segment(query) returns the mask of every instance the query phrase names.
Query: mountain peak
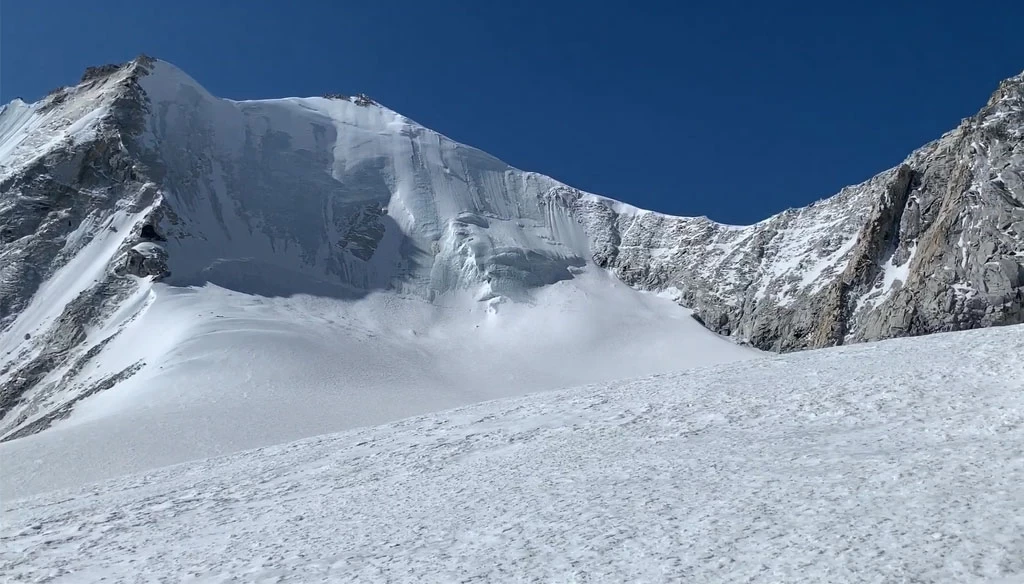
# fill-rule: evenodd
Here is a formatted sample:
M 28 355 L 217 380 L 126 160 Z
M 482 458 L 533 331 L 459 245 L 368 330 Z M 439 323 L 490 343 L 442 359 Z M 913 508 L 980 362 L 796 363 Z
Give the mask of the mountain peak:
M 122 78 L 129 78 L 131 73 L 138 72 L 146 73 L 158 60 L 143 54 L 129 61 L 121 63 L 111 63 L 94 66 L 87 66 L 78 83 L 79 86 L 103 80 L 120 73 L 127 73 L 130 75 L 122 75 Z

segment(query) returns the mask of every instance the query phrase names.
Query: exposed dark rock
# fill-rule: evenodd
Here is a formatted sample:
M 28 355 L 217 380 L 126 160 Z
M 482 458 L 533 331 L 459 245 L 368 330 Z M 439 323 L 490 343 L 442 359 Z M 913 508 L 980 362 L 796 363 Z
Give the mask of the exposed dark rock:
M 124 272 L 139 277 L 150 277 L 158 281 L 171 275 L 167 262 L 168 257 L 166 251 L 158 245 L 148 242 L 143 242 L 129 249 L 126 255 L 124 266 Z
M 667 217 L 655 214 L 616 213 L 608 204 L 568 188 L 552 190 L 541 203 L 569 207 L 592 241 L 593 260 L 635 287 L 647 289 L 678 288 L 681 303 L 692 308 L 708 328 L 769 350 L 786 351 L 903 336 L 1024 322 L 1021 303 L 1024 262 L 1024 80 L 1019 76 L 1002 83 L 983 110 L 940 139 L 912 153 L 903 164 L 806 208 L 786 211 L 752 226 L 740 228 L 719 225 L 702 218 Z
M 788 351 L 894 337 L 1024 322 L 1024 93 L 1021 76 L 1002 83 L 982 110 L 952 131 L 912 153 L 902 164 L 803 209 L 790 209 L 749 227 L 726 226 L 702 217 L 673 217 L 641 211 L 509 167 L 478 152 L 473 164 L 494 164 L 502 179 L 481 178 L 442 159 L 443 180 L 473 182 L 468 208 L 437 210 L 429 196 L 389 218 L 386 211 L 401 188 L 387 154 L 352 165 L 336 164 L 332 151 L 335 128 L 314 122 L 307 145 L 297 149 L 287 131 L 248 129 L 238 142 L 242 156 L 213 159 L 211 119 L 184 107 L 165 117 L 170 102 L 152 103 L 139 81 L 154 70 L 155 60 L 142 56 L 127 64 L 89 68 L 78 87 L 54 91 L 39 107 L 54 112 L 37 131 L 53 146 L 39 156 L 25 156 L 0 182 L 0 331 L 8 330 L 46 280 L 98 237 L 111 238 L 111 251 L 92 285 L 66 306 L 59 319 L 26 336 L 0 370 L 0 434 L 13 428 L 22 433 L 34 410 L 20 401 L 31 392 L 31 404 L 45 403 L 60 384 L 69 385 L 100 344 L 86 350 L 86 330 L 92 330 L 145 278 L 168 279 L 173 265 L 167 249 L 203 254 L 205 242 L 233 237 L 232 220 L 293 253 L 297 263 L 323 263 L 316 290 L 366 290 L 394 284 L 404 277 L 428 283 L 428 294 L 459 287 L 480 289 L 479 299 L 507 296 L 572 277 L 584 263 L 576 237 L 581 226 L 594 262 L 635 288 L 671 292 L 707 328 L 765 350 Z M 409 142 L 413 187 L 424 192 L 441 185 L 429 171 L 437 161 L 418 150 L 426 129 L 411 124 L 400 131 Z M 499 225 L 542 226 L 548 220 L 553 244 L 543 252 L 509 245 L 493 236 Z M 238 258 L 224 263 L 215 249 L 209 266 L 181 280 L 221 277 L 243 283 L 250 269 L 264 277 L 272 267 Z M 73 139 L 53 140 L 86 111 L 104 110 L 90 131 Z M 430 238 L 409 243 L 400 232 L 409 220 L 426 223 Z M 161 124 L 177 125 L 159 138 L 174 137 L 173 148 L 139 138 Z M 492 188 L 508 189 L 510 205 L 483 211 Z M 377 103 L 366 95 L 326 94 L 365 107 Z M 369 260 L 392 246 L 402 249 L 391 262 Z M 200 99 L 198 90 L 182 88 L 181 104 Z M 283 269 L 266 280 L 286 280 L 302 272 Z M 573 245 L 565 245 L 555 227 L 571 232 Z M 200 209 L 205 222 L 200 229 L 190 213 Z M 246 198 L 231 198 L 230 190 L 246 192 Z M 307 231 L 294 225 L 323 225 Z M 453 149 L 454 161 L 466 150 Z
M 89 81 L 108 76 L 118 71 L 123 66 L 118 64 L 106 64 L 104 65 L 87 67 L 80 80 L 80 83 L 84 83 Z
M 347 227 L 341 239 L 338 243 L 339 247 L 348 251 L 361 260 L 368 261 L 373 255 L 385 232 L 385 228 L 382 218 L 384 214 L 378 204 L 368 204 L 357 209 L 355 213 L 348 219 Z
M 27 416 L 23 416 L 15 430 L 5 435 L 0 435 L 0 442 L 10 441 L 37 433 L 51 426 L 55 422 L 68 417 L 72 412 L 75 405 L 82 400 L 92 395 L 111 388 L 118 383 L 127 379 L 139 371 L 145 363 L 137 362 L 121 371 L 96 382 L 76 393 L 74 397 L 42 416 L 24 425 L 27 420 Z M 87 355 L 81 363 L 87 362 L 94 355 Z
M 375 101 L 367 95 L 363 93 L 358 93 L 352 100 L 354 104 L 359 106 L 363 106 L 378 105 Z
M 153 224 L 147 223 L 140 228 L 140 236 L 143 240 L 150 241 L 167 241 L 164 237 L 159 234 Z

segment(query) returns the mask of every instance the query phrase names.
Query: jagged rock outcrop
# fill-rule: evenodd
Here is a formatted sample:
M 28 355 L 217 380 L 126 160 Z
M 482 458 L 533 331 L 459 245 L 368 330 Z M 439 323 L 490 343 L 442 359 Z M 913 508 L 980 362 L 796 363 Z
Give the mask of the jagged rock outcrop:
M 377 102 L 364 93 L 360 93 L 352 98 L 353 103 L 360 106 L 364 106 L 377 105 Z
M 595 261 L 631 285 L 650 290 L 675 289 L 680 303 L 693 309 L 695 317 L 711 329 L 765 349 L 783 351 L 825 345 L 845 328 L 835 326 L 844 313 L 836 307 L 851 297 L 848 288 L 857 282 L 840 285 L 848 263 L 859 253 L 858 237 L 871 218 L 875 202 L 884 200 L 906 180 L 906 172 L 895 168 L 855 187 L 849 187 L 832 198 L 801 209 L 791 209 L 752 226 L 742 227 L 723 225 L 704 218 L 671 217 L 629 208 L 570 189 L 563 189 L 551 199 L 572 209 L 593 243 Z M 830 321 L 821 317 L 831 308 L 835 315 Z M 879 246 L 864 244 L 866 253 Z
M 138 131 L 144 102 L 137 84 L 138 70 L 105 69 L 105 76 L 94 71 L 77 87 L 66 91 L 74 95 L 72 100 L 62 99 L 54 106 L 55 94 L 44 100 L 48 115 L 40 128 L 22 138 L 0 165 L 0 329 L 9 324 L 48 276 L 65 264 L 102 228 L 96 221 L 118 208 L 136 210 L 152 203 L 155 192 L 139 177 L 137 164 L 125 143 Z M 98 131 L 75 135 L 75 122 L 95 110 L 109 114 L 97 124 Z M 29 106 L 15 102 L 4 107 L 3 113 L 14 117 Z
M 124 267 L 125 272 L 140 278 L 151 277 L 155 282 L 172 275 L 167 265 L 168 255 L 164 248 L 151 242 L 141 242 L 127 251 Z
M 676 288 L 681 303 L 694 309 L 695 316 L 713 330 L 765 349 L 783 351 L 1023 322 L 1022 301 L 1024 269 L 1024 149 L 1020 144 L 1024 123 L 1024 78 L 1019 76 L 1003 82 L 984 109 L 941 138 L 912 153 L 903 164 L 804 209 L 792 209 L 748 227 L 731 227 L 700 218 L 672 217 L 626 209 L 622 205 L 564 188 L 548 195 L 549 200 L 572 209 L 593 242 L 595 262 L 611 270 L 630 285 L 653 290 Z

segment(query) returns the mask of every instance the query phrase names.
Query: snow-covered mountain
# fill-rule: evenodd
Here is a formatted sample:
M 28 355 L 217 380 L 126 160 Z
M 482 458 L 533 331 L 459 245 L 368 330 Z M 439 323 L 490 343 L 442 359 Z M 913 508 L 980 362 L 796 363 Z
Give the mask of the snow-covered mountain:
M 77 86 L 59 89 L 33 105 L 16 100 L 0 109 L 0 438 L 12 460 L 81 461 L 76 453 L 107 452 L 109 465 L 82 465 L 79 471 L 93 478 L 368 424 L 494 397 L 753 357 L 757 352 L 720 338 L 696 324 L 762 349 L 790 350 L 907 335 L 1020 322 L 1024 215 L 1020 144 L 1024 116 L 1024 77 L 1007 80 L 981 112 L 892 170 L 804 209 L 789 210 L 747 228 L 648 212 L 518 169 L 431 131 L 361 95 L 234 102 L 215 97 L 171 64 L 142 56 L 124 65 L 90 68 Z M 26 473 L 37 488 L 52 486 L 49 463 Z
M 1008 357 L 1024 350 L 1024 327 L 1014 326 L 826 349 L 486 403 L 389 424 L 187 464 L 9 503 L 0 533 L 0 572 L 18 582 L 138 582 L 140 578 L 179 582 L 810 582 L 1012 583 L 1024 579 L 1024 457 L 1023 363 Z
M 634 290 L 593 264 L 585 231 L 556 196 L 564 186 L 549 178 L 517 170 L 358 96 L 238 102 L 214 98 L 183 72 L 164 62 L 141 58 L 123 66 L 91 69 L 77 87 L 62 89 L 36 104 L 10 103 L 0 115 L 0 312 L 0 454 L 4 495 L 57 488 L 67 476 L 93 479 L 360 426 L 498 397 L 758 356 L 700 327 L 672 298 Z

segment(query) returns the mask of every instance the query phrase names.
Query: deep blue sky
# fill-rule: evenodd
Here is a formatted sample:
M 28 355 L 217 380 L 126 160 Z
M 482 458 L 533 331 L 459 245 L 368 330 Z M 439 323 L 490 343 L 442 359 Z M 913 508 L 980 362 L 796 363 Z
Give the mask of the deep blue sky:
M 744 223 L 822 198 L 899 162 L 909 151 L 938 136 L 981 107 L 1000 80 L 1024 70 L 1024 3 L 951 1 L 775 2 L 576 2 L 406 1 L 137 0 L 113 1 L 49 0 L 1 3 L 0 18 L 0 97 L 6 102 L 16 96 L 34 100 L 56 86 L 74 83 L 87 65 L 125 61 L 143 52 L 176 63 L 216 95 L 239 99 L 364 92 L 396 110 L 455 139 L 481 148 L 518 167 L 546 173 L 574 186 L 661 211 Z

